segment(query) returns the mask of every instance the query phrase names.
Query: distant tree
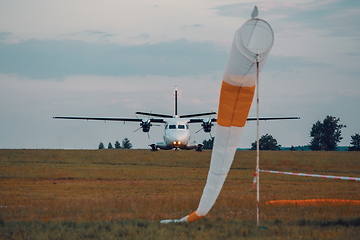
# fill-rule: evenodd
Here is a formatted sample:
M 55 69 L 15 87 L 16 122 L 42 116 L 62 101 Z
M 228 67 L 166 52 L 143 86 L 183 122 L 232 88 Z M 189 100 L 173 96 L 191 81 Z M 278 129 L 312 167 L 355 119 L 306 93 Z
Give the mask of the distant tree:
M 108 149 L 113 149 L 113 147 L 111 143 L 112 142 L 109 142 L 108 147 Z
M 118 140 L 117 142 L 116 140 L 115 145 L 115 149 L 121 149 L 121 145 Z
M 214 137 L 211 137 L 211 138 L 207 140 L 203 140 L 203 149 L 213 149 Z
M 122 148 L 127 149 L 131 149 L 132 147 L 132 145 L 129 139 L 128 138 L 124 138 L 122 142 Z
M 360 151 L 360 134 L 356 134 L 358 133 L 355 134 L 351 136 L 351 140 L 350 145 L 353 145 L 349 147 L 349 151 Z
M 259 149 L 262 150 L 280 150 L 281 145 L 278 145 L 276 139 L 271 136 L 273 135 L 267 134 L 266 134 L 262 136 L 261 137 L 259 140 Z M 251 144 L 251 149 L 249 150 L 256 150 L 257 146 L 257 141 L 256 141 Z
M 332 116 L 327 116 L 322 122 L 318 121 L 313 125 L 310 134 L 312 138 L 309 145 L 311 150 L 314 151 L 324 150 L 325 151 L 334 151 L 341 140 L 342 139 L 341 134 L 341 129 L 347 126 L 339 123 L 340 119 Z
M 296 151 L 296 148 L 293 146 L 291 146 L 290 151 Z
M 101 141 L 98 147 L 98 149 L 104 149 L 105 147 L 103 143 Z

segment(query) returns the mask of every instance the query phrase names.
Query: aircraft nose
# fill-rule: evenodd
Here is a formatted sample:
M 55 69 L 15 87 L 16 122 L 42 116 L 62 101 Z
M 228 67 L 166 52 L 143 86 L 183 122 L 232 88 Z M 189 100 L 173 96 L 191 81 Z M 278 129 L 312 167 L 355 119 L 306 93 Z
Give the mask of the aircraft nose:
M 178 142 L 185 143 L 187 139 L 188 134 L 185 132 L 183 132 L 183 133 L 178 131 L 173 133 L 169 133 L 168 132 L 167 137 L 169 141 L 169 142 L 173 143 L 174 142 Z

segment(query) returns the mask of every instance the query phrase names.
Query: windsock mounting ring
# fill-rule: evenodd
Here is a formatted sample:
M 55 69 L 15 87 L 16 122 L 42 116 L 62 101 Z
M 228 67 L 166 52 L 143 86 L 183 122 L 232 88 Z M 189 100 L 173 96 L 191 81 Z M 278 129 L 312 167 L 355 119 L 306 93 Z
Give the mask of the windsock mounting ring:
M 256 62 L 257 55 L 259 57 L 259 62 L 263 61 L 267 56 L 273 45 L 274 41 L 274 34 L 272 29 L 270 25 L 265 21 L 261 19 L 255 18 L 256 19 L 251 19 L 244 23 L 240 29 L 236 33 L 238 48 L 242 53 L 245 56 L 251 61 Z

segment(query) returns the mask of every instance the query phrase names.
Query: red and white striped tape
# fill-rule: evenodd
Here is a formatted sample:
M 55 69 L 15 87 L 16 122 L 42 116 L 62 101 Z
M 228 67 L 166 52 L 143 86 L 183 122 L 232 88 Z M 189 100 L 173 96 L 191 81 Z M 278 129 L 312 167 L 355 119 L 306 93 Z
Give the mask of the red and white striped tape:
M 352 177 L 334 176 L 328 175 L 310 174 L 302 173 L 284 172 L 280 171 L 264 170 L 258 170 L 261 172 L 273 173 L 278 174 L 292 175 L 299 176 L 315 177 L 332 179 L 336 179 L 354 181 L 360 181 L 360 178 Z M 253 188 L 256 182 L 256 171 L 255 173 L 255 177 L 253 183 Z

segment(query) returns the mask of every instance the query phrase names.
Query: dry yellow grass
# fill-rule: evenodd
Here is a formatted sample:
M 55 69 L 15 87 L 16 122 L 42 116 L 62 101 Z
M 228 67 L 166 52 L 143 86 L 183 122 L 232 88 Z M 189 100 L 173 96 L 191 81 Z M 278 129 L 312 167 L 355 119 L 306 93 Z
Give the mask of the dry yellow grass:
M 261 173 L 260 178 L 260 220 L 268 229 L 260 229 L 256 227 L 256 192 L 251 189 L 255 165 L 255 151 L 238 151 L 233 164 L 219 198 L 207 217 L 188 225 L 160 225 L 158 220 L 170 218 L 179 218 L 190 213 L 196 209 L 205 184 L 211 155 L 211 151 L 198 152 L 190 151 L 166 151 L 152 152 L 148 150 L 0 150 L 0 239 L 111 239 L 115 238 L 134 239 L 287 239 L 357 239 L 360 233 L 360 205 L 347 204 L 336 206 L 329 204 L 321 204 L 316 206 L 266 205 L 267 200 L 331 199 L 360 200 L 359 182 Z M 360 177 L 360 153 L 354 152 L 261 152 L 261 169 Z
M 151 152 L 147 150 L 21 150 L 0 150 L 0 218 L 4 220 L 113 220 L 137 218 L 151 220 L 158 220 L 168 218 L 178 218 L 195 211 L 205 185 L 211 152 L 207 151 L 200 153 L 189 151 L 167 151 Z M 355 182 L 271 174 L 262 173 L 261 178 L 261 220 L 274 219 L 334 219 L 344 217 L 358 217 L 360 213 L 359 207 L 349 205 L 336 208 L 327 205 L 314 207 L 308 206 L 297 207 L 281 206 L 267 206 L 263 203 L 270 200 L 321 199 L 341 199 L 360 200 L 359 182 Z M 251 188 L 255 165 L 255 151 L 239 151 L 236 155 L 232 168 L 217 202 L 208 217 L 227 219 L 256 219 L 255 192 Z M 266 169 L 360 177 L 360 154 L 355 152 L 261 152 L 261 168 Z

